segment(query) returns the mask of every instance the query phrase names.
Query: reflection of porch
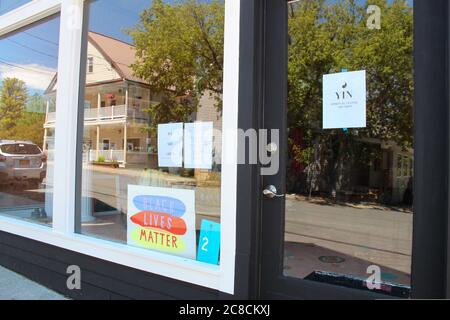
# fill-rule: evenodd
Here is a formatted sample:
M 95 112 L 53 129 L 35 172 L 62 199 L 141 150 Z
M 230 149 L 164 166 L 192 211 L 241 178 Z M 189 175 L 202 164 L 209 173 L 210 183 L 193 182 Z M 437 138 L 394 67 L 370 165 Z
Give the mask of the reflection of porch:
M 89 150 L 89 153 L 87 154 L 88 158 L 86 160 L 89 162 L 95 162 L 99 161 L 100 158 L 104 159 L 105 162 L 115 162 L 124 163 L 125 161 L 125 155 L 126 151 L 124 150 Z
M 126 114 L 126 106 L 124 105 L 120 105 L 118 106 L 114 106 L 98 108 L 93 108 L 85 109 L 84 112 L 84 117 L 85 121 L 90 120 L 112 120 L 118 118 L 124 118 Z
M 149 141 L 148 134 L 144 131 L 145 125 L 132 125 L 127 122 L 117 123 L 108 122 L 108 123 L 85 125 L 84 129 L 83 148 L 83 162 L 93 162 L 118 163 L 124 166 L 127 164 L 148 164 L 150 156 Z
M 84 113 L 84 121 L 85 125 L 99 124 L 104 123 L 119 123 L 128 122 L 147 123 L 149 118 L 148 113 L 144 111 L 153 103 L 150 97 L 150 92 L 147 87 L 125 81 L 126 82 L 117 82 L 104 84 L 98 83 L 92 83 L 86 86 L 85 90 Z M 49 128 L 54 127 L 56 119 L 55 107 L 47 101 L 45 127 Z
M 86 154 L 83 158 L 89 162 L 117 162 L 125 165 L 127 161 L 127 155 L 128 151 L 125 143 L 128 137 L 128 127 L 126 122 L 122 124 L 111 124 L 95 125 L 94 131 L 88 127 L 85 126 L 85 131 L 88 130 L 91 142 L 88 150 L 84 149 Z M 122 143 L 118 142 L 122 139 Z M 95 141 L 95 145 L 91 143 Z
M 138 107 L 128 107 L 125 105 L 117 105 L 119 106 L 114 106 L 98 108 L 89 108 L 84 110 L 84 116 L 85 122 L 89 122 L 113 120 L 127 119 L 128 120 L 140 122 L 148 122 L 148 115 L 144 112 Z M 46 122 L 47 126 L 53 124 L 53 126 L 56 119 L 56 112 L 48 112 L 47 115 Z
M 121 165 L 129 164 L 133 166 L 138 166 L 141 168 L 157 168 L 157 154 L 153 153 L 145 152 L 141 152 L 121 150 L 98 150 L 92 149 L 83 153 L 83 163 L 89 163 L 98 162 L 99 158 L 104 159 L 105 164 L 112 163 L 117 163 Z

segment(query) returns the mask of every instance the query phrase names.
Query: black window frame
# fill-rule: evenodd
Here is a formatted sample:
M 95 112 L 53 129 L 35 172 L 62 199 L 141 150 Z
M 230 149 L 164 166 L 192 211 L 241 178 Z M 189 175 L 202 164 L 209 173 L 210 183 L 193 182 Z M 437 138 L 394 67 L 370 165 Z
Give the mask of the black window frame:
M 450 169 L 450 122 L 449 71 L 450 5 L 447 0 L 426 1 L 416 0 L 414 4 L 414 59 L 415 95 L 414 118 L 415 123 L 414 188 L 415 192 L 414 205 L 413 240 L 411 292 L 412 298 L 450 298 L 450 221 L 449 217 L 450 197 L 449 173 Z M 262 236 L 269 230 L 263 226 L 271 225 L 262 214 L 262 192 L 263 187 L 258 165 L 239 165 L 238 172 L 236 286 L 236 296 L 252 298 L 325 299 L 374 299 L 391 297 L 358 290 L 323 284 L 299 285 L 299 281 L 285 277 L 269 295 L 265 287 L 268 280 L 262 271 L 264 265 L 273 258 L 262 250 Z M 282 78 L 278 75 L 278 81 L 271 76 L 267 76 L 267 68 L 276 68 L 286 73 L 284 64 L 275 61 L 283 59 L 282 40 L 269 35 L 269 30 L 284 28 L 277 25 L 269 6 L 285 0 L 241 0 L 240 97 L 239 129 L 264 128 L 264 108 L 268 107 L 269 95 L 285 90 Z M 270 239 L 280 244 L 280 229 Z M 279 229 L 283 222 L 278 221 L 272 228 Z M 317 294 L 311 294 L 309 290 L 314 290 Z

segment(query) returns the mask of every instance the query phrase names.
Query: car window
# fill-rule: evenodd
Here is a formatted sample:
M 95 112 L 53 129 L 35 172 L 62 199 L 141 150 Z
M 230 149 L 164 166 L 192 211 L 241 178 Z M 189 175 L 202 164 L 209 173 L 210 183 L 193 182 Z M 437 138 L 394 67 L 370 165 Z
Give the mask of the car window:
M 41 151 L 38 146 L 30 144 L 8 144 L 0 147 L 1 151 L 4 153 L 10 154 L 29 155 L 36 155 L 41 153 Z

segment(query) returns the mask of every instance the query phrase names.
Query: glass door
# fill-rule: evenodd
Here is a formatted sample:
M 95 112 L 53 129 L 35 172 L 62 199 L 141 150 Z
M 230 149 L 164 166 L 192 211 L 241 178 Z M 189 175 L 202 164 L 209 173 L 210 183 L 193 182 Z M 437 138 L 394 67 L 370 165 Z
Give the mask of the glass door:
M 414 141 L 413 10 L 413 1 L 367 1 L 345 0 L 332 1 L 316 0 L 266 1 L 266 46 L 277 50 L 267 49 L 265 79 L 269 91 L 265 93 L 264 126 L 268 129 L 279 129 L 281 139 L 279 147 L 280 169 L 277 174 L 263 177 L 264 194 L 262 224 L 263 231 L 262 252 L 263 296 L 269 297 L 330 298 L 410 297 L 411 279 L 413 220 Z

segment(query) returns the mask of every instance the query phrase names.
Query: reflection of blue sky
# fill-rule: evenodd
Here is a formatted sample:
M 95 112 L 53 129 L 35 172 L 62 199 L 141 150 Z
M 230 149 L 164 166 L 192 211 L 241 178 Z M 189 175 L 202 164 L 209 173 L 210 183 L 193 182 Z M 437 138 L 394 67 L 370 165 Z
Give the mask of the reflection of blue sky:
M 91 3 L 90 10 L 89 30 L 131 43 L 132 40 L 124 31 L 134 26 L 139 22 L 140 14 L 145 8 L 149 8 L 152 4 L 152 0 L 96 0 Z M 166 0 L 165 3 L 175 3 L 184 2 L 181 0 Z M 210 0 L 198 0 L 201 2 L 210 2 Z
M 370 0 L 356 0 L 356 3 L 367 6 L 374 3 L 374 1 Z M 342 0 L 326 0 L 328 4 L 329 3 L 332 4 L 332 3 L 336 3 Z M 413 6 L 413 4 L 414 0 L 405 0 L 408 4 L 409 6 Z M 395 0 L 387 0 L 389 4 L 390 3 L 391 3 Z M 299 2 L 302 1 L 308 1 L 306 0 L 299 0 Z
M 34 26 L 28 29 L 0 39 L 0 80 L 9 77 L 16 77 L 26 82 L 30 94 L 41 93 L 46 89 L 57 70 L 57 64 L 59 33 L 59 17 Z M 139 14 L 151 5 L 152 0 L 98 0 L 92 2 L 90 16 L 90 30 L 97 32 L 128 42 L 132 42 L 130 37 L 125 33 L 125 29 L 135 26 L 139 21 Z M 30 1 L 31 0 L 0 0 L 0 12 L 4 13 L 12 10 Z M 181 0 L 166 0 L 171 3 Z M 206 2 L 211 0 L 199 0 Z
M 11 35 L 0 39 L 0 80 L 9 77 L 15 77 L 25 81 L 31 94 L 45 90 L 57 70 L 59 33 L 59 27 L 60 19 L 57 17 Z
M 16 76 L 26 82 L 31 93 L 45 90 L 57 68 L 58 45 L 59 39 L 59 18 L 55 18 L 18 33 L 12 35 L 6 38 L 0 38 L 0 79 Z M 89 30 L 110 36 L 131 43 L 131 39 L 124 31 L 136 25 L 139 21 L 139 14 L 151 5 L 152 0 L 97 0 L 92 2 L 89 23 Z M 0 0 L 0 13 L 6 12 L 26 3 L 31 0 Z M 368 4 L 371 0 L 357 0 L 361 4 Z M 167 2 L 179 2 L 182 0 L 167 0 Z M 411 6 L 414 0 L 408 0 Z M 338 0 L 328 0 L 333 3 Z M 211 0 L 199 0 L 206 2 Z
M 89 30 L 131 43 L 132 41 L 130 37 L 123 31 L 134 26 L 139 22 L 139 15 L 143 10 L 151 5 L 152 0 L 97 0 L 91 4 L 90 9 Z
M 32 1 L 30 0 L 0 0 L 0 14 L 2 14 L 12 10 L 26 3 Z
M 92 2 L 91 6 L 89 30 L 131 43 L 132 40 L 124 31 L 136 25 L 139 21 L 139 15 L 143 10 L 151 5 L 152 0 L 97 0 Z M 371 0 L 357 0 L 360 4 L 365 5 L 370 4 Z M 182 0 L 166 0 L 166 2 L 171 3 L 182 2 Z M 414 0 L 407 0 L 408 4 L 412 5 Z M 339 0 L 327 0 L 332 3 Z M 209 2 L 209 0 L 199 0 L 203 2 Z M 388 0 L 388 2 L 392 2 L 394 0 Z

